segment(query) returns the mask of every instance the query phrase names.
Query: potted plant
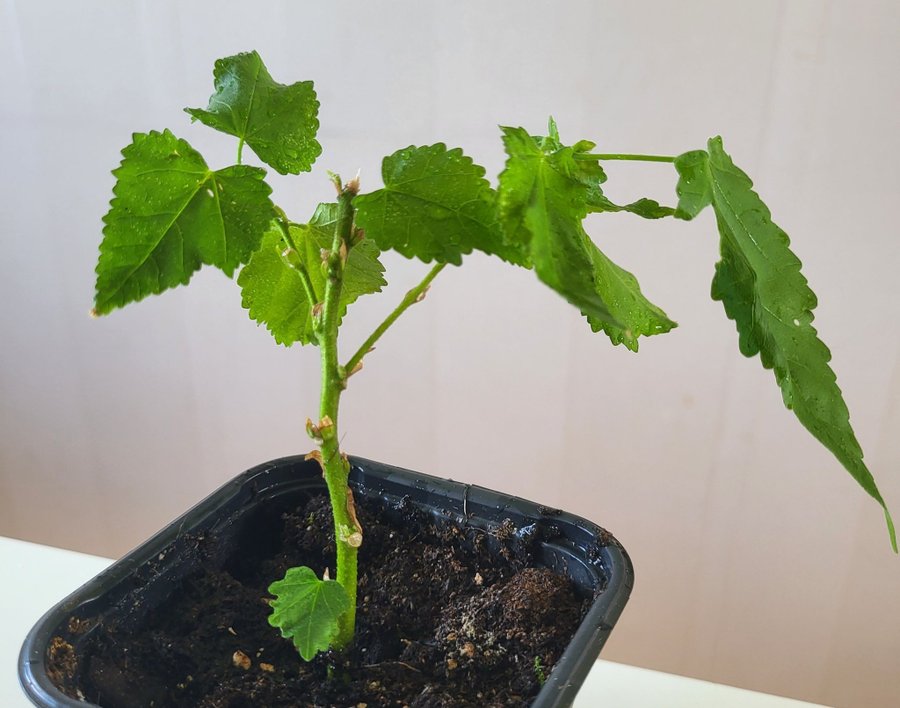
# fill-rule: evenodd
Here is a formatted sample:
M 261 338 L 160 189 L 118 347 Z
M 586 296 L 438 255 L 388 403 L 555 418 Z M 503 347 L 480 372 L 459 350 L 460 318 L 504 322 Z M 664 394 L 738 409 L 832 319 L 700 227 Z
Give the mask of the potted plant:
M 891 517 L 862 456 L 824 346 L 812 325 L 815 300 L 785 235 L 719 139 L 678 156 L 597 153 L 591 141 L 563 142 L 552 118 L 543 137 L 518 127 L 501 128 L 508 159 L 495 189 L 470 157 L 443 144 L 403 148 L 383 159 L 383 187 L 364 194 L 358 180 L 329 175 L 338 195 L 306 220 L 296 221 L 272 201 L 265 169 L 242 163 L 244 147 L 281 175 L 309 171 L 318 155 L 318 102 L 311 82 L 275 83 L 256 51 L 216 61 L 214 92 L 206 109 L 186 109 L 193 119 L 237 138 L 237 163 L 214 171 L 193 147 L 167 130 L 136 135 L 123 151 L 97 264 L 95 316 L 186 283 L 202 265 L 218 267 L 241 286 L 243 307 L 281 343 L 319 346 L 322 376 L 319 414 L 305 426 L 316 448 L 303 458 L 277 460 L 246 472 L 48 613 L 23 646 L 19 672 L 30 698 L 52 705 L 83 699 L 114 705 L 180 704 L 189 705 L 568 705 L 627 599 L 633 578 L 627 555 L 607 532 L 572 515 L 492 492 L 346 456 L 339 443 L 340 398 L 380 338 L 406 310 L 421 301 L 439 273 L 476 249 L 528 270 L 583 313 L 591 329 L 636 352 L 640 338 L 668 332 L 677 325 L 643 295 L 635 277 L 608 259 L 581 226 L 588 213 L 627 212 L 646 219 L 692 219 L 708 206 L 715 211 L 722 246 L 711 293 L 738 327 L 740 351 L 773 370 L 787 406 L 883 508 L 892 545 L 897 543 Z M 386 284 L 378 253 L 390 249 L 433 266 L 346 360 L 338 356 L 338 331 L 350 305 Z M 671 162 L 678 176 L 674 208 L 647 198 L 622 206 L 605 197 L 603 163 L 616 160 Z

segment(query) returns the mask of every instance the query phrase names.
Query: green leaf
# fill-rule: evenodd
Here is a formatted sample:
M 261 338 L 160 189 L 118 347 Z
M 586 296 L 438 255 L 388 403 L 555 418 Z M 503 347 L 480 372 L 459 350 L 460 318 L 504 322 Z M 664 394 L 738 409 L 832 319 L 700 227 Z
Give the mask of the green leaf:
M 863 460 L 863 453 L 849 422 L 849 413 L 829 363 L 832 356 L 812 325 L 817 300 L 800 271 L 801 263 L 790 249 L 788 235 L 772 221 L 769 210 L 752 188 L 752 182 L 733 162 L 723 148 L 721 138 L 709 140 L 706 177 L 696 176 L 694 184 L 708 182 L 721 238 L 721 260 L 717 265 L 712 287 L 712 298 L 723 302 L 728 317 L 735 321 L 740 337 L 740 350 L 747 357 L 759 354 L 764 368 L 773 369 L 785 403 L 814 437 L 833 453 L 854 478 L 884 509 L 893 548 L 897 550 L 896 534 L 889 512 L 872 476 Z M 703 175 L 703 161 L 695 154 L 692 160 L 694 175 Z M 695 199 L 690 203 L 695 207 L 703 201 Z M 694 192 L 706 194 L 704 188 Z
M 545 143 L 550 151 L 546 153 L 539 141 L 522 128 L 503 127 L 503 140 L 508 156 L 505 170 L 500 174 L 499 211 L 507 237 L 528 249 L 529 258 L 540 280 L 555 290 L 572 304 L 591 316 L 617 324 L 595 288 L 591 253 L 585 241 L 581 224 L 588 212 L 588 200 L 595 185 L 599 184 L 600 179 L 586 181 L 582 166 L 590 163 L 575 163 L 572 148 L 557 148 L 558 138 L 551 137 Z
M 591 199 L 590 210 L 595 213 L 612 212 L 629 212 L 647 219 L 658 219 L 674 215 L 677 211 L 670 207 L 661 205 L 653 199 L 643 198 L 626 205 L 617 205 L 610 201 L 605 195 L 600 194 Z
M 291 263 L 288 257 L 288 248 L 279 229 L 274 225 L 265 235 L 260 246 L 238 276 L 238 283 L 242 290 L 242 306 L 249 311 L 250 318 L 265 325 L 278 343 L 288 346 L 298 341 L 303 344 L 316 343 L 316 336 L 313 326 L 312 305 L 306 294 L 300 272 Z
M 133 135 L 133 142 L 122 151 L 123 161 L 113 173 L 117 179 L 109 211 L 104 218 L 105 225 L 96 272 L 95 314 L 105 314 L 113 309 L 188 282 L 195 271 L 205 264 L 218 266 L 230 277 L 257 246 L 271 219 L 273 210 L 263 169 L 246 166 L 234 166 L 212 172 L 200 154 L 187 143 L 167 131 Z
M 605 199 L 599 186 L 606 178 L 597 161 L 581 157 L 595 147 L 593 143 L 582 141 L 571 147 L 562 146 L 552 123 L 549 138 L 536 138 L 521 128 L 504 128 L 504 142 L 509 158 L 500 179 L 499 210 L 505 231 L 526 248 L 539 278 L 582 311 L 594 331 L 605 331 L 614 344 L 624 343 L 630 350 L 637 350 L 637 338 L 668 331 L 677 325 L 642 295 L 634 276 L 614 264 L 593 244 L 584 231 L 582 221 L 588 213 L 603 204 L 615 205 Z
M 311 81 L 298 82 L 287 86 L 274 82 L 257 51 L 253 51 L 217 60 L 214 67 L 215 92 L 210 98 L 207 109 L 185 108 L 192 117 L 215 129 L 237 137 L 251 147 L 261 160 L 283 174 L 294 174 L 309 170 L 322 149 L 315 137 L 319 126 L 318 117 L 319 104 Z
M 288 346 L 296 342 L 317 344 L 317 339 L 313 324 L 312 307 L 324 299 L 325 277 L 322 267 L 322 250 L 331 248 L 337 216 L 337 204 L 319 204 L 309 225 L 290 224 L 291 243 L 287 242 L 281 229 L 274 224 L 238 277 L 238 283 L 242 289 L 242 304 L 253 320 L 265 325 L 278 343 Z M 378 259 L 379 252 L 374 243 L 365 238 L 350 249 L 345 267 L 340 302 L 339 318 L 343 318 L 349 305 L 363 295 L 380 291 L 386 283 L 383 277 L 384 267 Z M 311 303 L 304 288 L 300 268 L 308 274 L 315 301 Z
M 707 152 L 701 150 L 694 150 L 676 157 L 674 165 L 680 177 L 676 187 L 676 193 L 679 199 L 674 217 L 690 221 L 712 202 L 712 187 L 709 177 Z
M 311 661 L 318 652 L 327 650 L 339 632 L 338 620 L 350 607 L 350 600 L 345 589 L 337 581 L 319 579 L 309 567 L 294 567 L 287 570 L 284 579 L 271 584 L 267 590 L 277 598 L 270 603 L 273 611 L 268 620 L 271 625 L 279 629 L 283 637 L 291 639 L 304 660 Z
M 318 205 L 309 223 L 305 225 L 291 225 L 291 231 L 295 244 L 304 252 L 303 259 L 309 270 L 312 283 L 318 302 L 323 300 L 325 287 L 325 274 L 321 267 L 321 252 L 331 248 L 339 211 L 337 203 L 323 203 Z M 340 319 L 345 315 L 348 306 L 364 295 L 379 292 L 386 283 L 383 274 L 385 269 L 378 257 L 380 253 L 378 246 L 367 236 L 350 248 L 344 269 L 340 303 Z
M 357 223 L 382 250 L 393 249 L 407 257 L 459 265 L 463 256 L 477 249 L 509 259 L 516 258 L 502 243 L 500 230 L 496 222 L 493 191 L 484 176 L 485 171 L 458 149 L 449 149 L 439 142 L 433 146 L 404 148 L 385 158 L 382 165 L 383 189 L 356 197 Z
M 608 307 L 613 318 L 623 325 L 616 325 L 605 319 L 597 318 L 585 313 L 593 332 L 604 331 L 609 337 L 613 344 L 623 344 L 631 351 L 638 351 L 638 337 L 670 332 L 677 324 L 669 319 L 664 312 L 644 297 L 634 275 L 615 264 L 585 236 L 591 254 L 597 290 Z

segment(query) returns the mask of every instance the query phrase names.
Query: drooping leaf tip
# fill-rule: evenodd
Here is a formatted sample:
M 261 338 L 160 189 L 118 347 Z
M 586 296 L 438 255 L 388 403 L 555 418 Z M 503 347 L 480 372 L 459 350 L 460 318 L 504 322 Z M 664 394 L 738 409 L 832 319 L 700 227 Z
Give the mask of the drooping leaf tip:
M 891 544 L 893 552 L 896 554 L 900 554 L 898 551 L 898 545 L 895 527 L 891 516 L 886 506 L 884 506 L 884 512 Z

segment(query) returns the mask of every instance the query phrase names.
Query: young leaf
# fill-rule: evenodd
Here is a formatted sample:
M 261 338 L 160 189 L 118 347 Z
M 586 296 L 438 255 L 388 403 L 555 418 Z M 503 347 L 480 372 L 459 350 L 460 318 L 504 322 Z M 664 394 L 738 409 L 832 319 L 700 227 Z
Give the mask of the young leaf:
M 327 650 L 339 632 L 338 620 L 351 606 L 346 590 L 334 580 L 320 580 L 309 567 L 294 567 L 288 569 L 283 580 L 273 582 L 267 590 L 277 598 L 270 603 L 273 611 L 268 620 L 273 627 L 280 629 L 282 636 L 292 640 L 304 661 L 311 661 L 318 652 Z
M 287 255 L 288 247 L 280 230 L 273 225 L 263 238 L 259 249 L 253 253 L 248 263 L 238 276 L 238 284 L 242 289 L 242 306 L 249 311 L 250 318 L 265 325 L 278 343 L 288 346 L 298 341 L 303 344 L 316 343 L 316 337 L 313 326 L 312 308 L 315 303 L 309 302 L 299 271 L 290 262 Z
M 897 550 L 896 535 L 890 515 L 873 478 L 863 460 L 863 453 L 849 422 L 849 413 L 829 363 L 831 355 L 812 325 L 817 300 L 800 271 L 801 263 L 790 249 L 788 235 L 772 222 L 769 210 L 752 188 L 752 182 L 733 162 L 723 148 L 721 138 L 709 140 L 706 176 L 700 155 L 693 153 L 694 194 L 710 194 L 721 238 L 721 260 L 717 265 L 712 287 L 712 298 L 723 302 L 728 317 L 735 321 L 740 337 L 740 350 L 746 356 L 760 355 L 763 366 L 774 371 L 785 404 L 823 445 L 832 452 L 854 478 L 884 509 L 893 548 Z M 690 205 L 685 213 L 696 214 L 706 197 L 689 199 Z
M 207 109 L 185 108 L 192 117 L 215 129 L 235 136 L 249 145 L 261 160 L 283 174 L 297 174 L 302 171 L 309 171 L 322 148 L 315 138 L 319 125 L 317 116 L 319 104 L 311 81 L 298 82 L 287 86 L 274 82 L 257 51 L 253 51 L 217 60 L 214 67 L 215 92 L 210 98 Z
M 109 211 L 104 218 L 105 225 L 96 272 L 95 314 L 105 314 L 116 308 L 189 281 L 192 274 L 204 264 L 218 266 L 231 278 L 236 267 L 245 261 L 257 246 L 272 217 L 273 210 L 263 170 L 247 166 L 234 166 L 211 172 L 200 154 L 187 143 L 167 131 L 135 134 L 132 143 L 122 150 L 122 163 L 113 173 L 117 179 Z
M 511 259 L 516 256 L 504 247 L 495 216 L 493 191 L 484 176 L 485 171 L 458 149 L 449 149 L 439 142 L 433 146 L 404 148 L 385 158 L 382 165 L 383 189 L 356 197 L 357 223 L 382 250 L 393 249 L 409 258 L 415 257 L 425 262 L 435 261 L 459 265 L 463 256 L 477 249 Z
M 615 344 L 623 343 L 631 350 L 637 350 L 637 337 L 665 332 L 677 325 L 642 295 L 634 276 L 615 265 L 592 243 L 583 230 L 582 221 L 590 210 L 604 201 L 600 185 L 606 178 L 597 161 L 578 159 L 579 153 L 588 153 L 595 145 L 584 140 L 572 147 L 561 146 L 556 133 L 545 139 L 535 138 L 521 128 L 503 128 L 505 145 L 509 158 L 500 179 L 499 196 L 500 215 L 508 239 L 515 240 L 528 248 L 529 258 L 539 278 L 582 311 L 594 331 L 604 330 Z
M 709 177 L 707 152 L 700 150 L 695 150 L 683 154 L 677 157 L 674 164 L 679 175 L 679 180 L 676 186 L 676 193 L 679 199 L 674 217 L 690 221 L 712 202 L 712 188 Z
M 337 214 L 337 204 L 331 203 L 318 205 L 309 225 L 290 225 L 291 242 L 299 251 L 294 252 L 280 229 L 273 225 L 237 279 L 242 291 L 242 304 L 249 312 L 251 319 L 265 325 L 278 343 L 288 346 L 296 342 L 317 344 L 311 313 L 313 305 L 323 301 L 325 285 L 321 254 L 323 249 L 331 248 Z M 342 319 L 349 305 L 363 295 L 380 291 L 386 283 L 383 277 L 384 267 L 378 259 L 379 251 L 371 241 L 364 239 L 350 249 L 345 267 L 339 315 Z M 315 302 L 310 303 L 298 268 L 305 269 L 312 287 Z
M 304 225 L 292 225 L 291 229 L 295 244 L 304 252 L 314 291 L 319 302 L 324 297 L 325 283 L 325 275 L 321 268 L 321 252 L 331 248 L 338 216 L 338 205 L 334 203 L 323 203 L 318 205 L 309 223 Z M 348 306 L 357 300 L 360 296 L 380 292 L 386 282 L 383 276 L 385 268 L 378 258 L 380 251 L 371 238 L 367 237 L 350 248 L 344 269 L 340 303 L 341 303 L 339 318 L 343 318 Z

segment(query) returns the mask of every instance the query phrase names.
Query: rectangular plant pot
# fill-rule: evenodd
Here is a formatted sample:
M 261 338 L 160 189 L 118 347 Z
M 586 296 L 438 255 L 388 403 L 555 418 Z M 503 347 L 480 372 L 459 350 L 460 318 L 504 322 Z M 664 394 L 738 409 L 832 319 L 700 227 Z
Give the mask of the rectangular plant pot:
M 83 706 L 87 703 L 62 693 L 48 670 L 51 646 L 73 647 L 75 652 L 108 617 L 120 620 L 134 608 L 158 607 L 198 564 L 196 546 L 184 541 L 200 534 L 236 539 L 249 518 L 262 513 L 276 517 L 325 489 L 319 465 L 299 457 L 289 457 L 262 464 L 238 476 L 49 610 L 29 633 L 20 652 L 18 672 L 25 694 L 39 706 Z M 351 458 L 350 484 L 357 498 L 371 498 L 392 505 L 405 498 L 440 523 L 452 523 L 462 527 L 492 528 L 508 519 L 522 534 L 536 534 L 539 539 L 534 556 L 536 562 L 569 577 L 584 596 L 594 598 L 584 619 L 531 706 L 535 708 L 559 708 L 570 706 L 628 599 L 633 583 L 633 567 L 623 547 L 607 531 L 581 518 L 477 486 L 450 481 L 358 458 Z

